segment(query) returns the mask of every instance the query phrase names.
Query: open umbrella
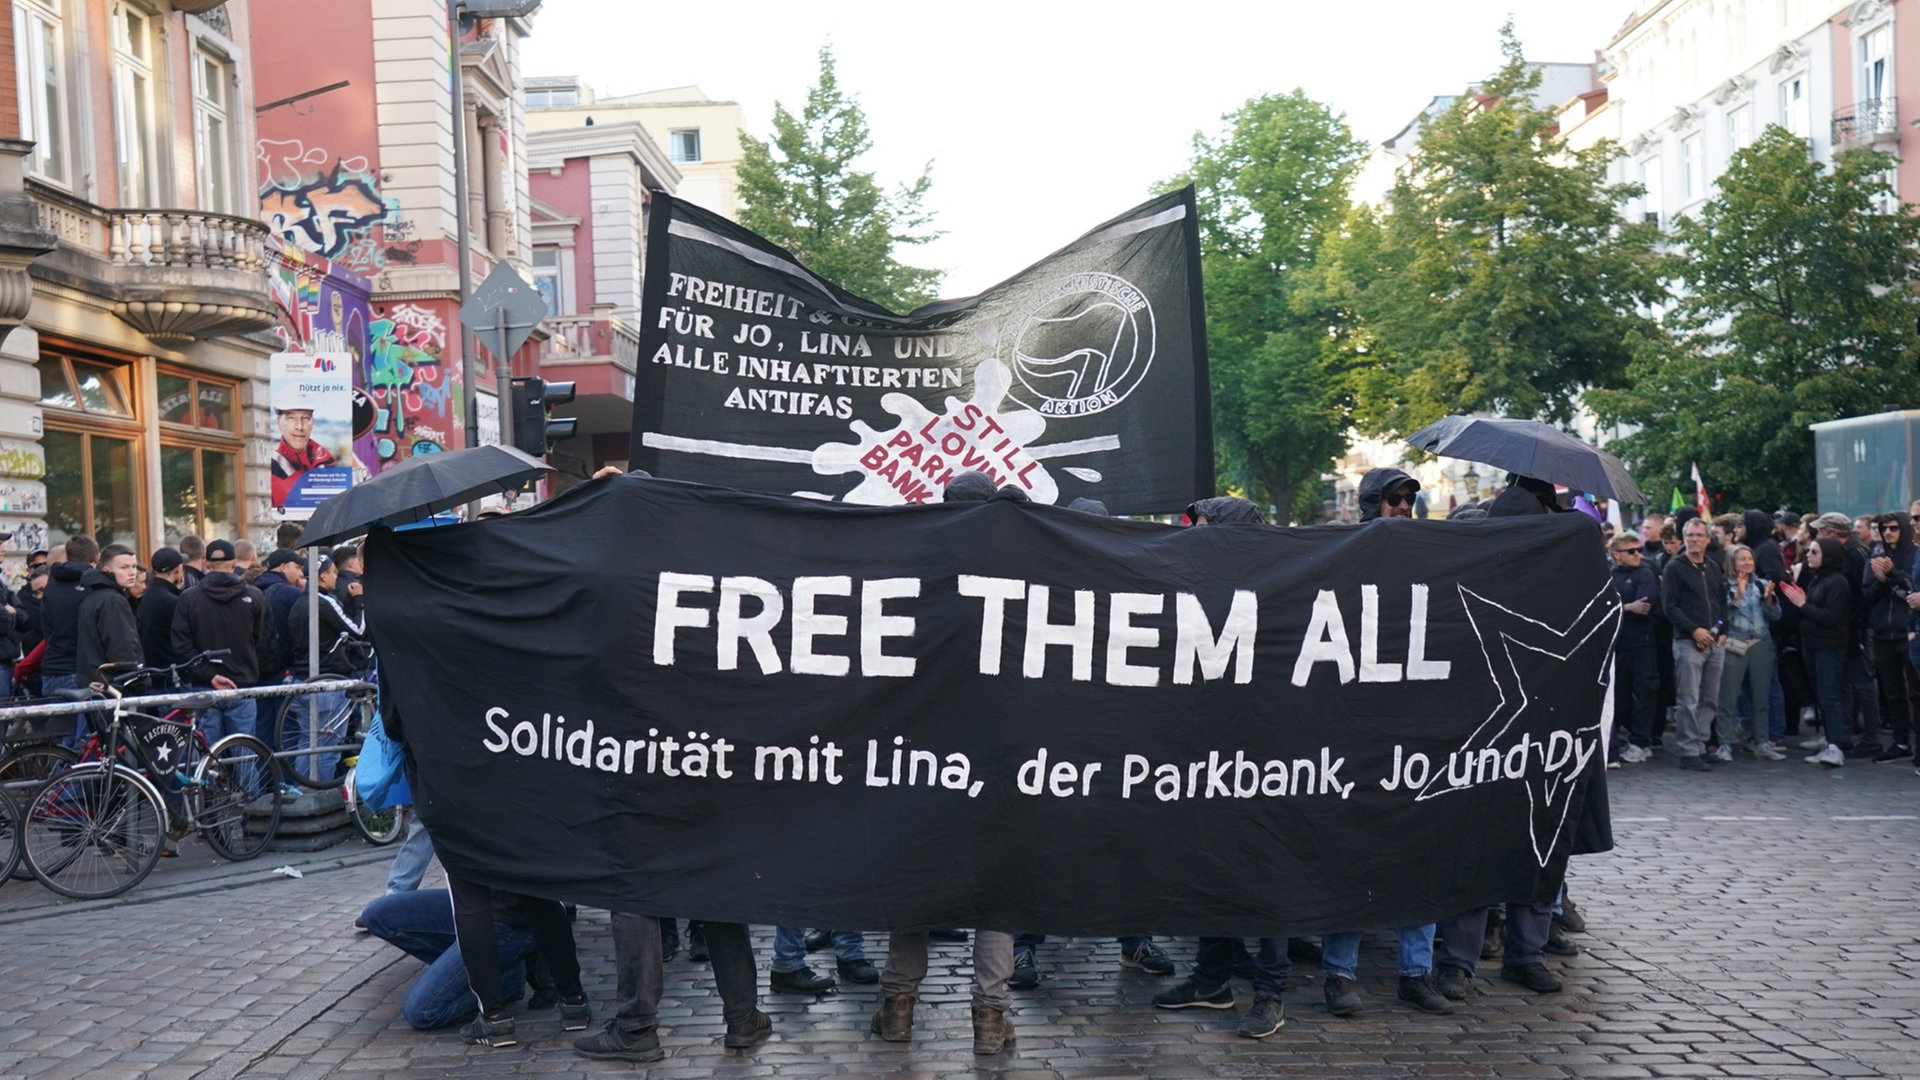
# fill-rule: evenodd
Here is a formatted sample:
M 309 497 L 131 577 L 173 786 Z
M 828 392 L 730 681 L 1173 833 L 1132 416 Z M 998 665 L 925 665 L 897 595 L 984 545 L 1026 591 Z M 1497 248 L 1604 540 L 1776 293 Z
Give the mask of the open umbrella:
M 503 445 L 484 445 L 441 453 L 418 454 L 366 481 L 328 498 L 317 507 L 297 543 L 299 547 L 328 543 L 366 533 L 373 525 L 397 526 L 423 520 L 437 513 L 487 495 L 509 491 L 553 468 L 516 448 Z
M 1449 415 L 1408 437 L 1407 443 L 1437 455 L 1483 463 L 1563 485 L 1573 490 L 1603 495 L 1623 503 L 1643 504 L 1647 501 L 1617 457 L 1539 421 Z

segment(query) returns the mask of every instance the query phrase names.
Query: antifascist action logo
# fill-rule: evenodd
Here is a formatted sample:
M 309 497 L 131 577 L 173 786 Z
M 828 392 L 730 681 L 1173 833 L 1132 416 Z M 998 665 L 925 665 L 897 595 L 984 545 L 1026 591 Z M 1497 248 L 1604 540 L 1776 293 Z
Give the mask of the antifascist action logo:
M 1129 282 L 1113 274 L 1089 271 L 1066 276 L 1049 289 L 1021 322 L 1012 338 L 1010 367 L 1016 376 L 1011 395 L 1034 411 L 1051 416 L 1091 415 L 1116 406 L 1144 380 L 1155 354 L 1155 324 L 1152 309 L 1144 293 Z

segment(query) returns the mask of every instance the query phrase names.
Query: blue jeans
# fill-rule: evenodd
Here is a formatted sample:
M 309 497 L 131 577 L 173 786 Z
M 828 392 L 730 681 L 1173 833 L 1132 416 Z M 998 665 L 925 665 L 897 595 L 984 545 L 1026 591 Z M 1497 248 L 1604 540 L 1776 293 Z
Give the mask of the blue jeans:
M 42 696 L 52 698 L 57 690 L 68 690 L 77 688 L 77 674 L 58 675 L 44 673 L 41 677 Z M 73 718 L 74 725 L 72 736 L 65 742 L 70 748 L 78 750 L 84 747 L 91 733 L 91 729 L 85 713 L 76 713 Z
M 780 926 L 775 928 L 773 943 L 773 958 L 771 970 L 780 973 L 792 973 L 806 968 L 805 927 Z M 858 931 L 835 931 L 833 935 L 833 950 L 837 960 L 847 961 L 864 959 L 864 934 Z
M 418 889 L 434 856 L 434 847 L 417 812 L 409 818 L 408 831 L 392 864 L 386 886 L 387 894 L 411 892 Z
M 1287 941 L 1285 937 L 1262 937 L 1253 959 L 1255 974 L 1253 981 L 1256 1000 L 1281 998 L 1290 985 L 1291 963 L 1287 955 Z M 1242 939 L 1235 937 L 1203 937 L 1199 940 L 1193 979 L 1198 989 L 1209 990 L 1227 985 L 1231 976 L 1231 968 L 1237 952 L 1245 951 Z
M 1839 646 L 1803 644 L 1802 652 L 1814 685 L 1815 696 L 1827 741 L 1831 745 L 1844 745 L 1848 739 L 1849 718 L 1844 702 L 1844 684 L 1848 662 L 1847 650 Z
M 346 694 L 340 690 L 292 696 L 287 706 L 290 722 L 281 725 L 279 729 L 286 736 L 278 750 L 282 752 L 338 745 L 344 741 L 345 732 L 329 725 L 336 721 L 343 726 L 345 721 Z M 325 781 L 335 776 L 340 766 L 340 753 L 325 753 L 296 758 L 287 759 L 301 774 L 316 780 Z M 312 722 L 319 725 L 310 744 L 307 725 L 312 713 Z
M 1403 976 L 1425 976 L 1432 971 L 1435 923 L 1415 926 L 1404 926 L 1397 929 L 1399 974 Z M 1355 979 L 1362 934 L 1358 931 L 1325 935 L 1322 940 L 1323 968 L 1328 973 Z
M 256 725 L 257 703 L 253 698 L 236 700 L 215 706 L 201 715 L 199 727 L 209 746 L 230 734 L 243 734 L 257 737 Z M 241 782 L 250 790 L 257 790 L 257 781 L 252 763 L 248 762 L 242 768 Z M 209 692 L 214 689 L 208 685 L 194 688 L 199 692 Z
M 371 934 L 424 961 L 428 966 L 416 979 L 403 1004 L 403 1016 L 416 1031 L 441 1027 L 474 1015 L 478 1004 L 469 982 L 455 933 L 451 898 L 446 890 L 427 890 L 385 895 L 368 905 L 359 918 Z M 524 995 L 526 962 L 536 950 L 532 932 L 496 919 L 495 928 L 503 988 L 509 1001 Z

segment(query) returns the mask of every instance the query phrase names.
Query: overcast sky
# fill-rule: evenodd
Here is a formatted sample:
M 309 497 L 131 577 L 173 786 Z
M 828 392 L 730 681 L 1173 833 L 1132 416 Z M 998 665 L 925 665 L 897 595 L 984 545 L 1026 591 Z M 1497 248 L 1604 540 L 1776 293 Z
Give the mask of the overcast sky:
M 1182 171 L 1196 130 L 1218 131 L 1220 117 L 1253 96 L 1299 88 L 1343 112 L 1357 137 L 1376 143 L 1394 134 L 1435 94 L 1453 93 L 1499 67 L 1498 27 L 1510 12 L 1529 59 L 1586 62 L 1633 13 L 1634 0 L 1385 0 L 1336 2 L 1180 0 L 1162 4 L 979 0 L 950 4 L 816 0 L 722 0 L 664 5 L 583 0 L 546 0 L 523 51 L 529 75 L 579 74 L 606 97 L 694 83 L 713 98 L 740 102 L 751 134 L 767 136 L 775 100 L 798 112 L 817 73 L 817 49 L 832 44 L 842 86 L 859 97 L 876 146 L 865 165 L 891 187 L 933 161 L 930 203 L 944 238 L 906 254 L 909 261 L 947 271 L 943 296 L 969 295 L 1005 278 L 1083 232 L 1146 198 L 1153 183 Z

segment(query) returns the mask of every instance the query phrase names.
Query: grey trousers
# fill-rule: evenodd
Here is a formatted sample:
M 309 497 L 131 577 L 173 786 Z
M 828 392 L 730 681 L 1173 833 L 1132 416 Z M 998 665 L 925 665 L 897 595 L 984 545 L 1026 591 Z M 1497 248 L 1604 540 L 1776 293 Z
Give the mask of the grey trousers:
M 1725 651 L 1724 645 L 1716 645 L 1704 651 L 1697 648 L 1691 638 L 1676 638 L 1672 644 L 1675 666 L 1677 751 L 1683 757 L 1697 757 L 1703 754 L 1716 717 Z
M 1013 966 L 1013 933 L 1001 931 L 975 930 L 973 934 L 973 972 L 972 1003 L 1004 1011 L 1010 1006 L 1011 1000 L 1007 985 Z M 890 934 L 888 959 L 879 982 L 884 996 L 890 997 L 902 994 L 916 994 L 927 973 L 929 958 L 929 935 L 924 932 L 896 932 Z
M 653 1030 L 658 1023 L 657 1011 L 663 988 L 663 951 L 659 921 L 654 917 L 612 911 L 610 921 L 615 951 L 616 991 L 619 1001 L 615 1018 L 622 1032 L 631 1035 Z M 722 1018 L 731 1025 L 751 1017 L 757 1006 L 757 969 L 747 927 L 742 924 L 703 922 L 717 990 L 722 1002 Z

